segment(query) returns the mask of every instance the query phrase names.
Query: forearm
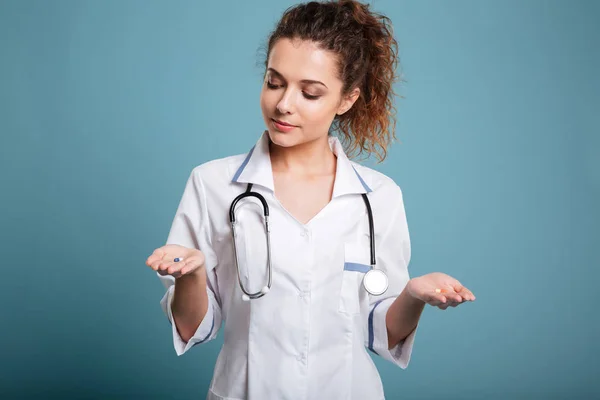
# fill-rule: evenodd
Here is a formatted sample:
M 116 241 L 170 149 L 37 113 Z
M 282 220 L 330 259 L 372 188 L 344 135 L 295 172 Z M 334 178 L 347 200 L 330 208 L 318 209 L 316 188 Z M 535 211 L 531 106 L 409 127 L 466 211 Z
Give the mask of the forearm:
M 391 305 L 386 315 L 386 324 L 388 336 L 388 348 L 391 349 L 404 339 L 415 329 L 417 325 L 426 303 L 411 296 L 406 287 Z
M 206 274 L 203 267 L 194 273 L 177 278 L 175 282 L 174 298 L 172 304 L 172 313 L 176 327 L 182 340 L 186 342 L 193 336 L 207 312 L 209 302 L 207 293 Z

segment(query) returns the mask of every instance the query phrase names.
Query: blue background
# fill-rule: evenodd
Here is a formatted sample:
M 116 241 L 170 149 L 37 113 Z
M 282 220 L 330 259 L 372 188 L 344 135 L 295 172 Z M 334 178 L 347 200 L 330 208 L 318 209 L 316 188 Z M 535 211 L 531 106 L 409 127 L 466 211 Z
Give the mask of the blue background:
M 0 146 L 2 278 L 0 282 L 0 398 L 204 398 L 222 337 L 179 358 L 174 351 L 168 322 L 159 305 L 164 287 L 143 262 L 153 249 L 163 245 L 191 168 L 206 161 L 248 151 L 264 128 L 259 105 L 265 39 L 284 10 L 294 2 L 269 0 L 227 2 L 211 1 L 0 1 Z M 399 44 L 404 82 L 397 83 L 398 139 L 384 164 L 367 163 L 395 179 L 404 192 L 413 248 L 412 277 L 440 270 L 457 278 L 474 291 L 477 301 L 444 311 L 429 306 L 424 311 L 410 366 L 404 371 L 376 357 L 388 398 L 432 399 L 585 398 L 600 396 L 598 292 L 600 229 L 600 78 L 600 2 L 590 1 L 375 1 L 372 8 L 391 17 Z

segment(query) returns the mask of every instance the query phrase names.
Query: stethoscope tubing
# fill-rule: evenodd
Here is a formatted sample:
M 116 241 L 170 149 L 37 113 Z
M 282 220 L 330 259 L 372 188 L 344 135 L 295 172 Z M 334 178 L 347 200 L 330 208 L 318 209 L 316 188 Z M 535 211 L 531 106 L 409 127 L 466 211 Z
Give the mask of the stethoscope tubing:
M 265 198 L 257 192 L 251 192 L 253 184 L 249 183 L 245 192 L 239 195 L 232 201 L 229 212 L 229 217 L 232 230 L 233 240 L 234 255 L 239 285 L 244 294 L 244 300 L 255 299 L 262 297 L 269 291 L 272 285 L 271 243 L 270 239 L 269 216 L 269 207 Z M 247 291 L 242 282 L 239 265 L 236 241 L 237 237 L 236 226 L 235 209 L 239 201 L 247 197 L 255 197 L 262 203 L 267 245 L 267 268 L 268 276 L 267 285 L 263 287 L 260 291 L 252 293 Z M 370 272 L 375 270 L 376 262 L 374 224 L 372 210 L 367 195 L 363 193 L 362 196 L 366 207 L 369 226 L 370 246 L 370 260 L 371 268 Z

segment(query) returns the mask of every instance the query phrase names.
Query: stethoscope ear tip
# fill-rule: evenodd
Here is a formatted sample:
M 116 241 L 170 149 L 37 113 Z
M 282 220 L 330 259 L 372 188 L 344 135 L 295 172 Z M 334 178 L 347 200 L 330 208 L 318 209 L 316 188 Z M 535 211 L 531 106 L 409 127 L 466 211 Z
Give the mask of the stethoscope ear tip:
M 248 295 L 244 294 L 242 296 L 242 300 L 246 302 L 247 302 L 251 299 L 250 298 Z
M 269 287 L 268 286 L 264 286 L 261 291 L 261 293 L 266 294 L 270 291 Z

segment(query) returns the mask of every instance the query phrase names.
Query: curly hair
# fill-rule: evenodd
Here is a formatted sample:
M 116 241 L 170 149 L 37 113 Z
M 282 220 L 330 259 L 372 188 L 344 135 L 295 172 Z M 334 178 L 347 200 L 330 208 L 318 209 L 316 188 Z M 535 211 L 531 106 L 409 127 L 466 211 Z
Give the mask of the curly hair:
M 350 157 L 365 153 L 369 156 L 375 154 L 379 162 L 383 161 L 387 154 L 388 145 L 395 139 L 396 111 L 393 103 L 395 95 L 392 85 L 399 79 L 396 70 L 398 63 L 398 45 L 393 35 L 391 20 L 386 16 L 370 11 L 369 5 L 353 0 L 335 0 L 329 1 L 301 3 L 287 9 L 269 37 L 264 65 L 266 71 L 270 52 L 276 42 L 282 38 L 314 41 L 320 48 L 333 52 L 336 56 L 338 63 L 338 77 L 343 83 L 341 96 L 346 96 L 355 88 L 360 88 L 360 95 L 350 110 L 341 115 L 336 115 L 329 133 L 336 132 Z

